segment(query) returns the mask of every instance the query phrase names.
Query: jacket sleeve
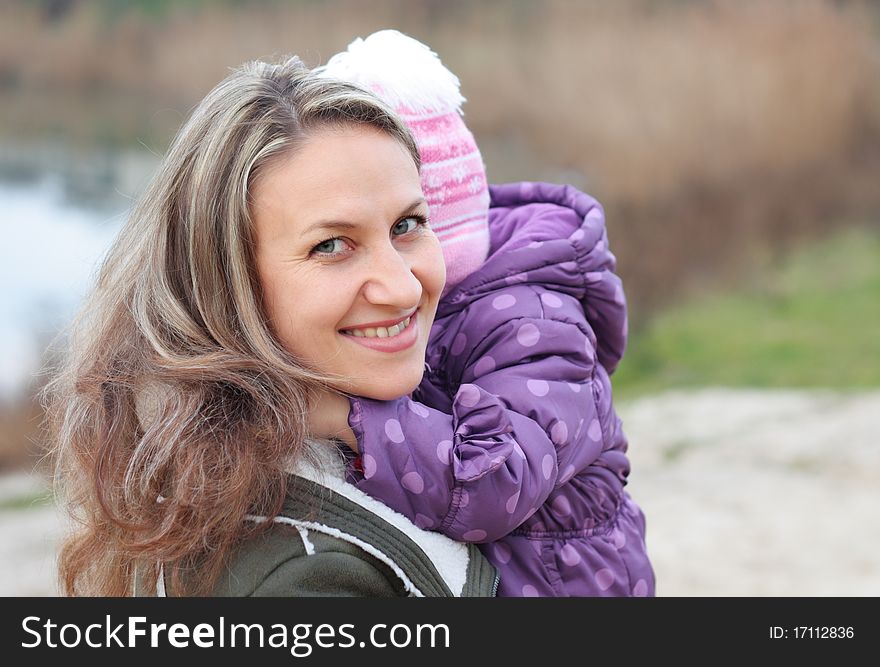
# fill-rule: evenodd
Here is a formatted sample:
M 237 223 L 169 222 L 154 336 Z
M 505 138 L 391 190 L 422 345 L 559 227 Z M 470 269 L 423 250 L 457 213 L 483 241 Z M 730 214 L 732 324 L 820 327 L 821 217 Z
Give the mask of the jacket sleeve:
M 492 541 L 510 532 L 543 504 L 552 489 L 557 469 L 553 444 L 539 426 L 531 420 L 508 409 L 502 400 L 474 383 L 462 384 L 454 394 L 451 415 L 407 398 L 390 401 L 377 401 L 352 397 L 349 422 L 358 439 L 363 471 L 352 480 L 360 489 L 403 514 L 421 528 L 439 531 L 456 540 L 474 542 Z
M 444 365 L 453 398 L 451 415 L 406 398 L 385 402 L 354 398 L 349 419 L 362 451 L 363 478 L 354 482 L 362 489 L 405 515 L 420 527 L 440 531 L 455 539 L 475 542 L 492 541 L 512 531 L 542 505 L 551 491 L 600 454 L 602 437 L 592 384 L 596 345 L 576 297 L 554 294 L 532 286 L 519 285 L 492 294 L 486 303 L 477 300 L 461 314 Z M 468 331 L 490 332 L 481 339 L 470 341 L 463 338 Z M 517 304 L 517 309 L 492 308 L 496 305 Z

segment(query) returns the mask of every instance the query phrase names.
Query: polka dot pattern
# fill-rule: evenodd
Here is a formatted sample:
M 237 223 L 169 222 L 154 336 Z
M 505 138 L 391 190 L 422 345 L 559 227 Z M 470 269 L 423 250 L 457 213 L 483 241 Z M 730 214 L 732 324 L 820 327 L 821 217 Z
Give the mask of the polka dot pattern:
M 426 418 L 430 415 L 430 411 L 423 405 L 410 400 L 411 401 L 407 401 L 407 405 L 410 411 L 422 418 Z
M 588 428 L 587 434 L 590 439 L 594 442 L 600 442 L 602 438 L 601 426 L 598 420 L 594 418 L 591 422 Z
M 567 565 L 571 567 L 578 565 L 581 561 L 581 556 L 573 546 L 569 544 L 565 544 L 560 551 L 560 555 L 563 562 Z
M 412 493 L 417 495 L 422 493 L 424 490 L 424 481 L 421 475 L 416 472 L 410 472 L 403 475 L 401 479 L 401 483 L 404 488 Z
M 579 241 L 583 239 L 585 235 L 584 229 L 579 228 L 569 236 L 569 239 L 573 241 Z
M 531 241 L 526 247 L 531 249 L 535 249 L 540 248 L 544 245 L 544 241 Z
M 531 347 L 538 343 L 540 339 L 540 332 L 534 324 L 530 323 L 526 323 L 519 327 L 516 335 L 517 341 L 519 344 L 525 347 Z
M 517 491 L 506 501 L 505 508 L 508 514 L 514 514 L 521 492 Z
M 632 595 L 635 597 L 647 597 L 648 587 L 647 582 L 643 579 L 639 579 L 634 586 L 632 590 Z
M 488 355 L 486 355 L 479 359 L 473 367 L 473 372 L 476 377 L 480 377 L 494 371 L 496 367 L 496 362 L 494 358 Z
M 556 295 L 548 292 L 541 293 L 541 300 L 544 305 L 551 308 L 560 308 L 563 304 L 562 300 Z
M 596 572 L 595 576 L 596 582 L 601 591 L 606 591 L 613 585 L 615 580 L 614 574 L 609 568 L 602 568 Z
M 553 499 L 551 506 L 551 510 L 559 517 L 566 517 L 571 515 L 572 511 L 570 502 L 566 496 L 560 495 Z
M 495 310 L 503 310 L 511 307 L 515 305 L 517 301 L 515 296 L 511 294 L 501 294 L 493 299 L 492 305 Z
M 549 392 L 549 384 L 546 380 L 531 379 L 526 382 L 528 391 L 533 395 L 537 397 L 541 397 L 546 396 Z
M 476 529 L 465 532 L 462 536 L 465 541 L 474 542 L 478 542 L 486 539 L 487 535 L 487 531 L 480 529 Z
M 436 451 L 437 457 L 441 463 L 446 464 L 451 463 L 452 442 L 448 440 L 443 440 L 437 444 Z
M 581 389 L 581 385 L 574 383 L 567 383 L 568 386 L 571 391 L 575 393 L 580 393 Z
M 480 401 L 480 392 L 474 385 L 466 384 L 460 387 L 456 397 L 458 403 L 465 407 L 474 407 Z
M 616 528 L 612 532 L 611 537 L 613 545 L 614 543 L 615 548 L 619 550 L 623 549 L 626 544 L 626 536 L 624 532 Z
M 514 442 L 514 450 L 517 455 L 523 460 L 526 460 L 526 456 L 520 445 L 516 442 Z
M 554 466 L 553 457 L 548 454 L 543 457 L 542 464 L 542 472 L 545 480 L 549 480 L 552 474 L 553 466 Z
M 538 597 L 538 590 L 533 586 L 528 584 L 523 586 L 522 591 L 522 595 L 525 597 Z
M 511 550 L 505 543 L 496 543 L 493 547 L 494 556 L 497 563 L 503 565 L 509 563 L 511 556 Z
M 550 428 L 550 433 L 551 441 L 558 446 L 565 445 L 568 441 L 569 432 L 566 423 L 562 421 L 558 421 Z
M 426 529 L 430 528 L 432 526 L 433 522 L 430 517 L 419 513 L 418 512 L 415 516 L 414 522 L 419 528 Z
M 404 442 L 404 436 L 400 422 L 396 419 L 388 419 L 385 424 L 384 430 L 388 438 L 393 442 L 398 444 Z
M 368 454 L 364 454 L 362 457 L 362 463 L 364 475 L 364 478 L 368 480 L 372 478 L 377 471 L 377 463 L 374 457 Z
M 455 356 L 459 355 L 464 351 L 467 346 L 467 338 L 464 333 L 460 333 L 455 336 L 452 344 L 450 349 L 450 353 Z

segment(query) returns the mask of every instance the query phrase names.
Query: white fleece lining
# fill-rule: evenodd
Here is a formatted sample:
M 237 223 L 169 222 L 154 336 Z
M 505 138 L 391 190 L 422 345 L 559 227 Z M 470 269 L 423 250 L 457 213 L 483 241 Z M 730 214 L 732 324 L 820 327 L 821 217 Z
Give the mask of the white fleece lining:
M 345 470 L 328 457 L 321 457 L 327 459 L 325 468 L 334 475 L 323 474 L 307 464 L 301 463 L 296 473 L 318 484 L 329 488 L 389 522 L 408 536 L 421 547 L 455 596 L 460 597 L 465 583 L 469 557 L 466 546 L 441 534 L 423 530 L 413 524 L 408 518 L 369 496 L 336 475 Z M 353 544 L 387 564 L 402 581 L 407 591 L 414 597 L 425 597 L 392 558 L 372 545 L 330 526 L 277 516 L 273 522 L 293 526 L 298 530 L 308 556 L 315 553 L 315 547 L 308 538 L 308 529 L 318 531 Z M 157 597 L 167 597 L 164 578 L 164 567 L 160 563 L 156 589 Z M 266 517 L 249 515 L 245 519 L 259 523 L 266 522 Z
M 314 546 L 308 537 L 308 532 L 305 528 L 300 526 L 296 526 L 304 545 L 307 555 L 312 555 L 316 552 Z
M 295 473 L 332 490 L 374 514 L 379 516 L 404 533 L 420 547 L 432 562 L 440 575 L 455 596 L 460 596 L 465 584 L 469 559 L 467 545 L 456 541 L 442 534 L 421 529 L 404 516 L 345 481 L 344 477 L 345 471 L 344 463 L 336 454 L 334 446 L 318 442 L 312 442 L 314 452 L 321 460 L 321 470 L 316 469 L 301 459 Z

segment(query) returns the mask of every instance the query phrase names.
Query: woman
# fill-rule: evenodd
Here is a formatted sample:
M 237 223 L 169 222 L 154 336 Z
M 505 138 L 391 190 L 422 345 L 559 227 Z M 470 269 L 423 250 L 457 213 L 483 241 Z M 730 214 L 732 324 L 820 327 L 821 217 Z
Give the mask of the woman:
M 343 481 L 344 463 L 331 435 L 353 444 L 353 433 L 331 430 L 348 401 L 339 391 L 385 401 L 411 392 L 421 380 L 427 339 L 445 278 L 440 247 L 426 223 L 427 212 L 419 181 L 419 155 L 410 133 L 387 106 L 354 86 L 316 77 L 295 58 L 281 64 L 249 63 L 210 92 L 187 121 L 103 264 L 95 290 L 74 325 L 68 359 L 47 390 L 61 487 L 78 527 L 59 554 L 62 587 L 67 594 L 376 595 L 489 595 L 498 587 L 494 571 L 476 549 L 421 529 Z M 386 340 L 357 335 L 366 327 L 397 327 Z

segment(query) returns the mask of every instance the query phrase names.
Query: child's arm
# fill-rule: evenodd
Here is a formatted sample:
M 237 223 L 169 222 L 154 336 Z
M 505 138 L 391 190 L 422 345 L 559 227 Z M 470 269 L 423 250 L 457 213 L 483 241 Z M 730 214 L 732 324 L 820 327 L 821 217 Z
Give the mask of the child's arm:
M 546 433 L 534 421 L 507 409 L 503 401 L 474 384 L 460 385 L 453 402 L 451 415 L 406 398 L 381 402 L 352 396 L 349 423 L 357 437 L 361 458 L 362 473 L 355 482 L 358 487 L 406 516 L 420 527 L 439 531 L 455 539 L 474 542 L 492 541 L 508 533 L 530 516 L 548 497 L 557 474 L 555 449 Z
M 593 376 L 595 343 L 578 299 L 520 284 L 495 293 L 470 305 L 460 316 L 454 339 L 467 331 L 489 331 L 485 338 L 451 345 L 442 365 L 453 400 L 451 415 L 406 398 L 387 402 L 353 398 L 349 421 L 357 437 L 365 473 L 356 485 L 420 525 L 466 541 L 491 541 L 511 532 L 545 501 L 551 490 L 597 457 L 601 450 L 601 435 Z M 493 308 L 513 301 L 519 305 L 516 309 Z

